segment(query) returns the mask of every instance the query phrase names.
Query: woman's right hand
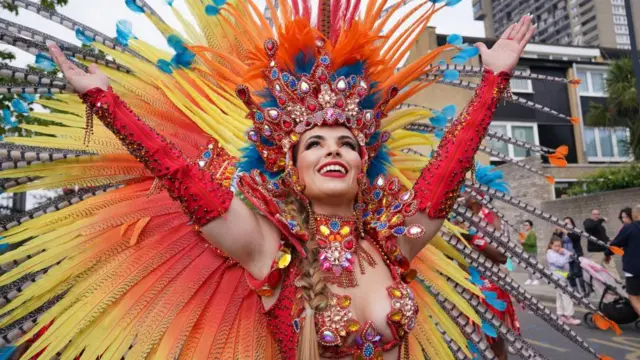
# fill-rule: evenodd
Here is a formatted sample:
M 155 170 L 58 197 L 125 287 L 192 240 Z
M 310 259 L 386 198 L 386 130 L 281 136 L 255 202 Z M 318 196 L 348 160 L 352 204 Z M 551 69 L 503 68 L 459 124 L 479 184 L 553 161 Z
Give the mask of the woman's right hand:
M 47 42 L 50 55 L 61 71 L 68 82 L 79 94 L 83 94 L 94 88 L 100 88 L 107 91 L 109 87 L 109 79 L 103 72 L 99 70 L 97 64 L 90 64 L 88 72 L 86 72 L 74 65 L 54 42 Z

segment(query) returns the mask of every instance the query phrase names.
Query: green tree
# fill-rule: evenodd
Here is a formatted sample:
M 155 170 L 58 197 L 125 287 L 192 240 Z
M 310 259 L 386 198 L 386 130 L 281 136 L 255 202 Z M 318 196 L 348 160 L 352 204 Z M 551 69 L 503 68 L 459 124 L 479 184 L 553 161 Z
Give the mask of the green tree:
M 605 105 L 592 103 L 586 121 L 589 126 L 611 127 L 627 127 L 630 131 L 630 138 L 628 142 L 624 144 L 636 160 L 640 160 L 640 105 L 638 102 L 632 63 L 629 58 L 623 58 L 613 63 L 610 67 L 606 81 L 608 95 L 607 100 Z

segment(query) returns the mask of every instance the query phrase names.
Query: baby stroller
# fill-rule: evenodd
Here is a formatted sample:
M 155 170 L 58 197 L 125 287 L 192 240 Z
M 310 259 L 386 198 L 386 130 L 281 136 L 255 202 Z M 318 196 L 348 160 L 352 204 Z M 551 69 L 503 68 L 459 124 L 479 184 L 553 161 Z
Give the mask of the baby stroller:
M 635 328 L 640 329 L 640 323 L 639 316 L 634 310 L 624 292 L 624 288 L 605 268 L 589 259 L 582 257 L 580 259 L 580 265 L 583 270 L 583 275 L 586 286 L 591 288 L 599 298 L 598 309 L 608 318 L 618 324 L 626 324 L 635 323 Z M 593 313 L 589 312 L 584 315 L 584 323 L 588 326 L 592 328 L 596 327 L 593 321 Z

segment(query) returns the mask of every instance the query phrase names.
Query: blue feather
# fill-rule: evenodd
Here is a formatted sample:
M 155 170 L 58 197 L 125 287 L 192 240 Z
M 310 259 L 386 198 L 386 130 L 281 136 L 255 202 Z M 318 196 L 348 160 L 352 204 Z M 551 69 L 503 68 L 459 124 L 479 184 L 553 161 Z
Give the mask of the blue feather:
M 277 101 L 273 94 L 270 92 L 268 88 L 267 89 L 261 90 L 256 92 L 257 96 L 261 97 L 264 100 L 259 104 L 263 108 L 268 108 L 270 107 L 275 108 L 279 108 Z
M 337 77 L 343 76 L 348 78 L 349 76 L 353 75 L 358 76 L 362 76 L 364 73 L 364 69 L 365 63 L 361 61 L 360 61 L 355 62 L 355 63 L 341 67 L 341 68 L 337 69 L 335 73 Z
M 283 173 L 279 172 L 270 172 L 266 170 L 265 165 L 265 161 L 261 156 L 255 145 L 252 144 L 242 149 L 243 154 L 240 160 L 237 164 L 237 168 L 239 172 L 246 172 L 248 173 L 255 169 L 256 169 L 263 173 L 268 178 L 272 180 L 278 177 Z
M 484 282 L 481 279 L 480 275 L 478 271 L 475 267 L 472 266 L 468 268 L 469 273 L 471 277 L 471 281 L 474 285 L 478 286 L 483 285 Z
M 11 359 L 14 352 L 16 348 L 15 346 L 7 346 L 0 348 L 0 360 L 7 360 Z
M 125 0 L 125 3 L 128 8 L 135 13 L 144 13 L 144 9 L 136 4 L 134 0 Z
M 370 110 L 375 108 L 378 102 L 378 98 L 379 92 L 378 90 L 375 90 L 378 84 L 377 82 L 374 82 L 370 84 L 369 89 L 369 94 L 359 102 L 360 107 L 364 110 Z
M 506 309 L 507 305 L 504 301 L 497 299 L 497 295 L 495 292 L 489 291 L 482 291 L 482 292 L 485 297 L 485 301 L 494 308 L 499 311 L 503 311 Z
M 491 325 L 483 321 L 482 322 L 482 330 L 484 333 L 484 334 L 493 338 L 496 338 L 497 336 L 497 332 L 495 328 Z
M 476 181 L 482 185 L 485 185 L 495 190 L 510 194 L 509 184 L 504 180 L 504 174 L 501 170 L 497 170 L 495 166 L 489 165 L 483 165 L 477 162 L 475 175 Z
M 472 355 L 473 360 L 482 359 L 481 353 L 479 351 L 475 345 L 469 340 L 468 339 L 467 344 L 468 348 Z

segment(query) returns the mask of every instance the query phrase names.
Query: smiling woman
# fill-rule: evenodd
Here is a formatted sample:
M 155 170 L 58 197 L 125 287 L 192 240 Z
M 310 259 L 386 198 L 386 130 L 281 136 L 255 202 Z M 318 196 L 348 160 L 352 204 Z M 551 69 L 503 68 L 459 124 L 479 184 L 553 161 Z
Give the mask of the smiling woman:
M 591 354 L 599 355 L 479 252 L 493 245 L 563 290 L 554 275 L 502 237 L 501 233 L 456 204 L 463 184 L 470 195 L 479 189 L 497 198 L 524 206 L 502 192 L 465 180 L 500 100 L 507 94 L 512 71 L 535 29 L 529 16 L 510 26 L 493 48 L 465 45 L 459 36 L 450 36 L 449 43 L 398 69 L 433 15 L 460 1 L 435 0 L 412 4 L 411 15 L 394 22 L 406 2 L 368 1 L 279 1 L 279 10 L 268 0 L 269 20 L 253 1 L 186 1 L 196 20 L 194 25 L 172 8 L 188 35 L 177 34 L 144 0 L 125 1 L 129 8 L 150 18 L 174 52 L 172 56 L 134 37 L 129 26 L 119 26 L 116 40 L 72 19 L 31 4 L 13 2 L 73 29 L 104 54 L 62 42 L 36 30 L 13 26 L 21 34 L 19 40 L 0 31 L 1 41 L 39 50 L 46 39 L 50 56 L 66 80 L 31 74 L 39 92 L 73 91 L 79 92 L 36 100 L 56 112 L 36 114 L 56 125 L 24 127 L 44 136 L 8 139 L 18 146 L 65 149 L 64 160 L 1 172 L 23 182 L 14 191 L 68 186 L 103 187 L 109 190 L 75 204 L 49 207 L 49 214 L 28 214 L 2 235 L 0 290 L 10 302 L 2 307 L 2 341 L 16 341 L 3 353 L 26 359 L 61 355 L 68 358 L 249 359 L 451 359 L 505 356 L 505 341 L 526 359 L 544 358 L 517 333 L 516 320 L 504 315 L 510 299 L 502 287 Z M 425 79 L 476 89 L 473 99 L 454 121 L 451 107 L 441 113 L 402 104 L 434 82 Z M 456 81 L 460 74 L 440 58 L 456 64 L 480 53 L 485 68 L 469 71 L 482 80 L 477 84 Z M 461 240 L 463 230 L 446 221 L 453 211 L 460 225 L 480 232 L 471 248 Z M 406 125 L 432 117 L 436 135 L 406 130 Z M 410 148 L 427 142 L 436 151 L 429 157 Z M 560 163 L 564 152 L 534 147 Z M 2 73 L 24 80 L 20 69 L 4 66 Z M 601 328 L 616 326 L 593 309 Z M 573 299 L 588 307 L 592 304 L 567 290 Z M 553 217 L 524 205 L 525 209 L 553 221 Z M 6 86 L 5 92 L 35 90 Z M 495 340 L 491 349 L 480 333 Z M 478 195 L 478 207 L 491 206 Z M 531 146 L 503 136 L 502 141 Z

